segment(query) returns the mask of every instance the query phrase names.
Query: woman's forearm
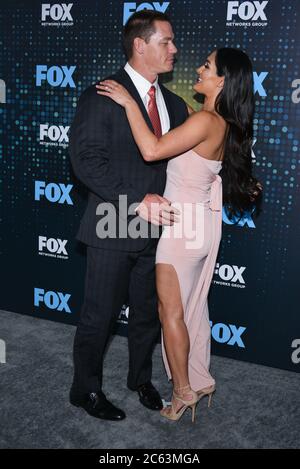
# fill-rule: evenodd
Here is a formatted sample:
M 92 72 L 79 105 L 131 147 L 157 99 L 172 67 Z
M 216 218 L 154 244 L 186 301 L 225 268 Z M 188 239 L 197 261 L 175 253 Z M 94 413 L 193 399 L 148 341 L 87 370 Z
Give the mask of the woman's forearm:
M 138 105 L 135 100 L 129 100 L 125 107 L 126 113 L 133 135 L 135 141 L 145 161 L 154 161 L 155 159 L 156 149 L 158 141 L 157 137 L 153 133 L 148 127 Z
M 125 108 L 126 115 L 136 143 L 145 161 L 154 161 L 167 159 L 185 152 L 193 148 L 207 138 L 207 134 L 211 128 L 213 122 L 211 113 L 204 111 L 199 113 L 195 112 L 190 115 L 188 119 L 179 126 L 169 131 L 158 139 L 149 128 L 137 103 L 123 86 L 113 80 L 105 80 L 95 87 L 99 89 L 98 94 L 108 97 Z

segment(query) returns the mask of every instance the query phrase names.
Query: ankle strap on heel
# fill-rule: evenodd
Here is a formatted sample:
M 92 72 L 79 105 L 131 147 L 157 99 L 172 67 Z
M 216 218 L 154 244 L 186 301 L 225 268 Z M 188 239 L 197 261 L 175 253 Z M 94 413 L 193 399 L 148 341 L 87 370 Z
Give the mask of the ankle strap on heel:
M 178 393 L 183 391 L 186 390 L 191 390 L 191 386 L 189 385 L 187 385 L 182 387 L 176 388 L 174 387 L 175 394 L 176 392 L 178 395 Z

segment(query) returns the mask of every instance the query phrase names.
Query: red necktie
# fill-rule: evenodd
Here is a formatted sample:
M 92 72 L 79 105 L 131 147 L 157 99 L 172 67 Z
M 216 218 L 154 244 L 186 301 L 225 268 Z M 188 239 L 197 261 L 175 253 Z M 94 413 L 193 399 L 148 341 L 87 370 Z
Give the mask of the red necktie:
M 148 94 L 150 98 L 148 104 L 148 112 L 156 137 L 159 138 L 162 136 L 162 132 L 160 119 L 156 102 L 156 98 L 155 96 L 156 90 L 155 86 L 151 86 L 150 91 L 149 89 Z

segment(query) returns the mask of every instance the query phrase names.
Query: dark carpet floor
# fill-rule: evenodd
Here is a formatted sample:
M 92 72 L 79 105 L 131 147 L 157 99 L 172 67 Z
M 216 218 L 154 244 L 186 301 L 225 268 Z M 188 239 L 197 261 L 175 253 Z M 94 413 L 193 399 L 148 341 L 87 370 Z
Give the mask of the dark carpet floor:
M 128 354 L 126 337 L 115 336 L 106 355 L 104 387 L 107 397 L 126 412 L 127 418 L 121 422 L 110 422 L 98 420 L 89 416 L 82 410 L 71 406 L 68 401 L 68 393 L 72 378 L 72 347 L 75 327 L 8 312 L 0 311 L 0 339 L 5 340 L 7 350 L 6 363 L 0 363 L 0 448 L 131 448 L 156 449 L 245 448 L 300 448 L 300 374 L 213 356 L 211 369 L 217 383 L 217 391 L 214 396 L 211 409 L 207 409 L 207 398 L 202 399 L 197 408 L 196 422 L 192 425 L 190 409 L 186 412 L 179 422 L 170 422 L 161 418 L 159 413 L 148 410 L 139 403 L 136 393 L 129 391 L 126 386 Z M 160 345 L 155 348 L 153 382 L 165 399 L 169 400 L 171 387 L 166 378 L 161 358 Z

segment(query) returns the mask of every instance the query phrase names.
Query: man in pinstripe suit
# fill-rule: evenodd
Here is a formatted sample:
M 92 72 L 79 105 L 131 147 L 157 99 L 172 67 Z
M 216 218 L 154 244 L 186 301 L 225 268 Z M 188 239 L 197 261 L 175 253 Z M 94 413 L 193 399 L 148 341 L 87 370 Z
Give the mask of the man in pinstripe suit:
M 107 98 L 96 94 L 96 87 L 92 85 L 84 91 L 80 98 L 70 133 L 70 154 L 74 172 L 89 190 L 88 204 L 82 220 L 77 238 L 87 246 L 87 268 L 84 300 L 74 342 L 74 378 L 70 394 L 70 403 L 83 408 L 94 417 L 110 420 L 122 420 L 126 414 L 107 400 L 102 390 L 102 372 L 104 351 L 121 308 L 128 298 L 130 309 L 128 328 L 129 366 L 127 385 L 130 390 L 138 392 L 140 402 L 148 408 L 158 411 L 162 406 L 161 398 L 151 382 L 152 368 L 152 352 L 160 331 L 155 286 L 155 254 L 158 238 L 148 233 L 146 237 L 125 236 L 120 223 L 128 225 L 134 220 L 138 221 L 141 227 L 148 232 L 153 225 L 173 224 L 174 218 L 170 202 L 162 198 L 166 177 L 166 160 L 155 163 L 145 163 L 135 143 L 123 108 Z M 184 122 L 188 114 L 185 102 L 159 83 L 158 74 L 172 71 L 176 49 L 171 25 L 165 14 L 144 10 L 133 15 L 128 21 L 124 30 L 124 47 L 128 57 L 127 65 L 111 78 L 125 86 L 137 101 L 150 128 L 155 132 L 164 133 Z M 105 203 L 116 209 L 116 236 L 101 237 L 96 227 L 104 213 L 100 207 Z M 128 216 L 119 203 L 119 196 L 127 197 L 128 206 L 136 202 L 137 210 Z M 150 204 L 156 204 L 156 208 L 150 210 Z

